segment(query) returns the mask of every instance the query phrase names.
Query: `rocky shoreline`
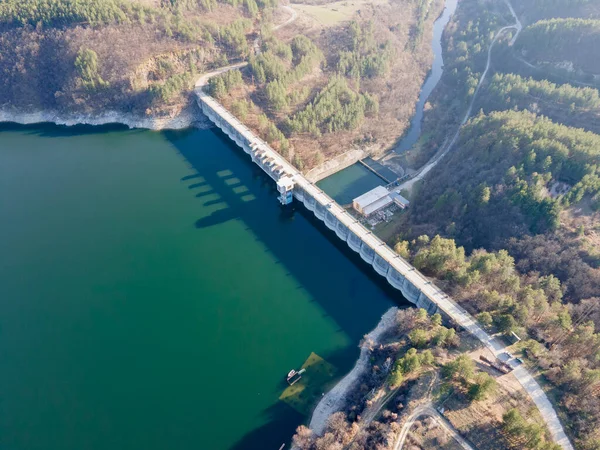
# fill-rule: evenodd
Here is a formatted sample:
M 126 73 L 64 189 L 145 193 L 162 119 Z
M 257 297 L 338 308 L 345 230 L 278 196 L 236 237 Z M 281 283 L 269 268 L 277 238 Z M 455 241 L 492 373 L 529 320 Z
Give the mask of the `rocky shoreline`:
M 343 408 L 349 393 L 356 385 L 361 376 L 369 367 L 369 357 L 370 353 L 369 344 L 377 344 L 384 335 L 396 325 L 396 315 L 398 311 L 398 307 L 391 307 L 382 317 L 377 326 L 366 336 L 361 346 L 361 350 L 360 355 L 353 369 L 342 379 L 326 394 L 323 397 L 317 405 L 310 420 L 309 427 L 315 434 L 322 435 L 325 430 L 329 417 L 334 413 L 341 410 Z
M 54 111 L 34 111 L 30 112 L 13 109 L 0 109 L 0 122 L 10 122 L 25 125 L 41 123 L 51 123 L 68 126 L 81 125 L 92 125 L 121 124 L 131 128 L 135 128 L 155 130 L 175 130 L 193 127 L 200 128 L 209 128 L 213 126 L 197 107 L 188 107 L 173 117 L 149 117 L 115 111 L 109 111 L 97 114 L 66 114 Z

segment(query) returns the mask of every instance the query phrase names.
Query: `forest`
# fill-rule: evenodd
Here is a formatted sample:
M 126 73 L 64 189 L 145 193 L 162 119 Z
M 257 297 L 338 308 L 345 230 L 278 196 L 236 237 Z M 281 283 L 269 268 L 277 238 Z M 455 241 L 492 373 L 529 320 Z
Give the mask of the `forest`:
M 5 51 L 0 53 L 0 104 L 5 108 L 32 110 L 40 109 L 72 113 L 92 113 L 104 109 L 135 113 L 140 115 L 175 114 L 188 104 L 195 75 L 208 69 L 249 55 L 248 37 L 256 26 L 253 19 L 259 12 L 274 6 L 272 1 L 186 1 L 182 0 L 162 1 L 154 6 L 136 1 L 114 0 L 33 0 L 25 2 L 9 0 L 0 2 L 0 44 Z M 214 15 L 220 10 L 222 18 Z
M 419 229 L 428 229 L 433 233 L 440 230 L 455 238 L 469 250 L 477 248 L 503 248 L 510 238 L 555 231 L 559 228 L 561 211 L 586 199 L 591 208 L 598 208 L 600 135 L 558 124 L 529 112 L 504 111 L 478 116 L 471 120 L 463 130 L 455 152 L 448 156 L 444 165 L 435 168 L 432 175 L 437 181 L 416 193 L 416 202 L 409 215 L 412 223 L 424 224 Z
M 451 292 L 454 298 L 471 312 L 485 328 L 506 334 L 513 332 L 526 339 L 521 345 L 530 359 L 560 393 L 561 405 L 569 416 L 573 434 L 579 437 L 583 448 L 596 448 L 595 434 L 600 424 L 600 399 L 594 394 L 600 392 L 600 335 L 596 329 L 600 315 L 592 316 L 590 312 L 600 299 L 596 297 L 579 302 L 574 306 L 563 299 L 564 287 L 554 275 L 542 275 L 538 272 L 527 272 L 525 276 L 516 267 L 514 258 L 505 250 L 494 252 L 476 250 L 467 258 L 464 247 L 458 247 L 453 239 L 446 239 L 437 235 L 432 239 L 424 235 L 410 241 L 400 241 L 397 245 L 397 251 L 412 261 L 414 265 L 426 274 L 441 280 L 446 291 Z M 594 292 L 600 292 L 598 283 Z
M 334 27 L 324 27 L 317 33 L 313 28 L 303 35 L 288 36 L 284 33 L 261 30 L 261 51 L 249 58 L 249 68 L 243 71 L 244 83 L 220 99 L 227 107 L 242 112 L 246 123 L 302 170 L 309 170 L 329 159 L 349 150 L 359 148 L 365 152 L 383 151 L 392 144 L 409 124 L 409 118 L 429 63 L 430 49 L 424 35 L 431 32 L 431 26 L 441 5 L 439 1 L 403 0 L 397 3 L 377 5 Z
M 523 18 L 527 19 L 530 23 L 538 20 L 550 18 L 600 18 L 600 5 L 594 0 L 521 0 L 513 5 L 518 14 Z
M 520 51 L 530 63 L 535 64 L 553 65 L 565 68 L 570 71 L 581 71 L 587 74 L 600 75 L 600 60 L 589 55 L 596 55 L 600 44 L 600 20 L 566 18 L 568 19 L 550 19 L 539 21 L 525 28 L 515 45 L 515 50 Z
M 597 2 L 579 1 L 527 0 L 514 4 L 524 23 L 529 23 L 512 48 L 507 38 L 499 42 L 488 78 L 479 93 L 471 119 L 462 128 L 456 145 L 413 191 L 411 208 L 399 222 L 396 251 L 434 279 L 490 331 L 508 334 L 515 331 L 523 340 L 518 346 L 527 357 L 529 367 L 554 395 L 559 413 L 577 449 L 596 450 L 600 447 L 600 365 L 600 248 L 597 237 L 600 209 L 600 137 L 599 133 L 600 95 L 589 75 L 596 72 L 598 40 Z M 473 51 L 478 40 L 490 35 L 481 25 L 473 32 L 477 16 L 496 29 L 512 21 L 501 11 L 482 10 L 480 1 L 468 0 L 462 3 L 447 32 L 445 62 L 447 69 L 426 113 L 424 131 L 428 138 L 408 160 L 423 163 L 454 128 L 467 105 L 468 92 L 460 85 L 469 86 L 469 74 L 481 74 L 481 58 Z M 571 78 L 557 72 L 556 68 L 574 71 Z M 528 64 L 540 64 L 534 71 Z

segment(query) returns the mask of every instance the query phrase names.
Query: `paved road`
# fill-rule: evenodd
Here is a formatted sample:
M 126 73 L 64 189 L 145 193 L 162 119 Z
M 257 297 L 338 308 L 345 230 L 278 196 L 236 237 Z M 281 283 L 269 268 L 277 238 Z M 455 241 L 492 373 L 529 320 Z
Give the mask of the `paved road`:
M 432 418 L 450 435 L 455 439 L 458 444 L 462 446 L 466 450 L 475 450 L 457 431 L 429 402 L 428 404 L 422 405 L 416 408 L 408 418 L 402 429 L 394 447 L 394 450 L 402 450 L 407 436 L 415 422 L 419 417 L 427 416 Z
M 554 440 L 565 450 L 573 450 L 572 445 L 566 435 L 553 406 L 539 385 L 527 370 L 520 365 L 513 372 L 519 382 L 532 399 L 538 408 Z M 410 189 L 414 183 L 423 178 L 445 155 L 455 144 L 459 136 L 461 127 L 466 123 L 470 116 L 478 93 L 488 73 L 491 63 L 492 50 L 498 39 L 508 30 L 517 30 L 509 45 L 513 45 L 522 30 L 522 25 L 509 0 L 504 0 L 515 20 L 515 24 L 501 28 L 496 34 L 489 48 L 487 61 L 485 69 L 480 79 L 466 114 L 447 148 L 424 167 L 417 176 L 400 186 L 401 189 Z M 472 319 L 464 313 L 456 311 L 461 320 L 456 321 L 478 337 L 497 357 L 506 351 L 500 342 L 492 338 L 474 323 Z

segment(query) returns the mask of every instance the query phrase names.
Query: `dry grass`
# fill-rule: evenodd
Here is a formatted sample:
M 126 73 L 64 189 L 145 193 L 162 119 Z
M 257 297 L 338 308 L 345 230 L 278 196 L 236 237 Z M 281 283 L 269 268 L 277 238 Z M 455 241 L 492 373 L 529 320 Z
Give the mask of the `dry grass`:
M 502 374 L 478 359 L 481 354 L 491 358 L 491 353 L 486 349 L 479 347 L 471 350 L 468 354 L 475 361 L 479 371 L 484 371 L 494 377 L 498 384 L 498 388 L 495 395 L 485 400 L 477 402 L 469 402 L 462 393 L 453 393 L 443 404 L 445 411 L 444 415 L 460 433 L 480 450 L 498 450 L 510 448 L 510 444 L 502 433 L 501 429 L 502 415 L 512 408 L 517 408 L 523 416 L 543 426 L 544 423 L 534 403 L 525 393 L 518 381 L 512 374 Z
M 436 421 L 429 417 L 416 421 L 407 436 L 405 444 L 405 448 L 411 450 L 462 450 L 461 445 L 456 442 L 453 437 L 448 434 Z
M 323 27 L 327 27 L 336 26 L 342 23 L 353 19 L 356 15 L 361 13 L 365 9 L 372 9 L 377 6 L 389 4 L 389 0 L 344 0 L 336 2 L 323 4 L 294 4 L 293 7 L 298 11 L 308 16 Z
M 319 153 L 327 160 L 353 149 L 367 150 L 372 154 L 380 154 L 390 149 L 409 126 L 420 89 L 430 65 L 432 57 L 430 41 L 434 19 L 443 6 L 441 0 L 435 3 L 426 22 L 423 38 L 415 50 L 411 51 L 410 35 L 416 12 L 414 3 L 408 0 L 368 2 L 364 0 L 332 2 L 321 6 L 293 4 L 294 8 L 300 12 L 298 19 L 292 24 L 277 31 L 276 36 L 284 42 L 292 39 L 295 35 L 302 34 L 312 39 L 325 54 L 326 67 L 335 67 L 339 50 L 347 48 L 345 24 L 350 19 L 373 21 L 377 43 L 390 42 L 395 52 L 389 72 L 383 77 L 361 80 L 361 91 L 375 94 L 379 99 L 379 114 L 374 117 L 367 117 L 361 126 L 354 131 L 325 134 L 318 139 L 306 134 L 295 134 L 290 140 L 293 149 L 301 155 L 304 161 L 305 170 L 309 170 L 319 162 Z M 276 124 L 300 110 L 304 104 L 294 105 L 281 112 L 268 111 L 266 102 L 250 88 L 244 96 L 252 99 L 259 108 L 255 113 L 257 117 L 263 110 Z M 325 72 L 317 70 L 294 86 L 290 86 L 289 91 L 306 86 L 311 90 L 307 102 L 327 83 L 331 71 L 326 68 Z M 250 126 L 257 121 L 251 113 L 245 121 Z

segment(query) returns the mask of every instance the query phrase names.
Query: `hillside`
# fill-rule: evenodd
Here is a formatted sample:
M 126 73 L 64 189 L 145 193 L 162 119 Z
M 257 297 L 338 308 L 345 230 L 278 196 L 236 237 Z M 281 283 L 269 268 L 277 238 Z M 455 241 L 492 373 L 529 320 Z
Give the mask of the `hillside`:
M 600 20 L 578 19 L 567 18 L 569 19 L 552 19 L 539 21 L 527 27 L 522 33 L 515 45 L 515 50 L 520 52 L 530 64 L 546 66 L 570 72 L 580 73 L 592 79 L 596 76 L 600 76 L 600 59 L 590 56 L 596 54 L 600 44 Z
M 600 4 L 594 0 L 521 0 L 513 4 L 513 6 L 524 23 L 532 23 L 539 20 L 551 18 L 600 18 Z
M 491 78 L 487 87 L 476 101 L 477 108 L 487 112 L 511 109 L 525 110 L 549 117 L 552 121 L 600 134 L 600 96 L 598 90 L 590 87 L 580 87 L 569 84 L 558 84 L 545 80 L 537 80 L 531 77 L 527 78 L 511 73 L 496 73 Z
M 385 227 L 389 243 L 441 286 L 491 330 L 508 335 L 514 331 L 524 340 L 513 348 L 525 357 L 528 368 L 537 374 L 553 400 L 576 448 L 595 450 L 600 443 L 599 364 L 600 338 L 600 239 L 600 173 L 600 95 L 594 75 L 598 74 L 598 1 L 526 0 L 512 3 L 525 27 L 512 47 L 509 32 L 500 38 L 491 55 L 490 70 L 476 97 L 470 120 L 462 127 L 456 144 L 411 192 L 411 209 L 397 218 L 393 237 Z M 402 157 L 406 165 L 417 170 L 447 143 L 456 131 L 474 94 L 474 84 L 482 74 L 491 37 L 499 29 L 515 22 L 498 7 L 502 2 L 463 1 L 446 31 L 445 70 L 442 81 L 430 99 L 420 142 Z
M 327 22 L 304 29 L 302 35 L 291 36 L 288 30 L 264 35 L 260 54 L 250 59 L 250 65 L 241 75 L 240 82 L 230 85 L 225 78 L 213 92 L 246 123 L 301 169 L 308 170 L 352 148 L 375 154 L 388 150 L 407 129 L 421 85 L 431 63 L 430 37 L 433 23 L 441 8 L 441 2 L 432 0 L 399 0 L 377 2 L 348 13 L 351 20 L 327 16 Z M 333 10 L 343 6 L 336 2 Z
M 188 103 L 189 90 L 196 74 L 235 59 L 246 57 L 249 52 L 248 37 L 260 21 L 269 19 L 272 4 L 255 0 L 223 2 L 208 0 L 201 2 L 178 0 L 167 2 L 113 0 L 109 1 L 89 0 L 29 0 L 25 2 L 9 0 L 0 3 L 0 44 L 4 50 L 0 55 L 0 107 L 30 111 L 45 110 L 74 113 L 98 113 L 108 109 L 145 115 L 175 114 Z

